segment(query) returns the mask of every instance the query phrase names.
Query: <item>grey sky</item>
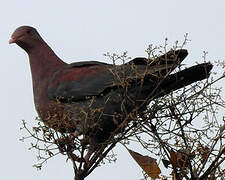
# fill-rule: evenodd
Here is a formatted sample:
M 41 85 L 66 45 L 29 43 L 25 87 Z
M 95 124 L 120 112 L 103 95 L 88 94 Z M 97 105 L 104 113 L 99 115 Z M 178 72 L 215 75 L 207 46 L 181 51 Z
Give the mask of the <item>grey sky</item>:
M 29 144 L 18 142 L 21 135 L 19 128 L 23 118 L 31 125 L 36 115 L 33 104 L 32 86 L 28 58 L 24 51 L 15 45 L 8 45 L 8 39 L 16 27 L 23 25 L 30 25 L 36 27 L 42 36 L 62 59 L 67 62 L 86 60 L 93 60 L 106 61 L 102 54 L 108 52 L 117 53 L 128 51 L 130 56 L 134 57 L 139 56 L 145 56 L 145 50 L 148 44 L 160 45 L 164 43 L 164 39 L 168 36 L 171 46 L 176 39 L 182 42 L 184 33 L 189 33 L 189 38 L 193 41 L 186 47 L 189 51 L 189 55 L 185 62 L 189 65 L 197 61 L 201 61 L 202 51 L 209 51 L 208 60 L 225 59 L 225 0 L 191 0 L 187 1 L 179 0 L 159 0 L 155 1 L 149 0 L 84 0 L 52 1 L 40 0 L 36 1 L 20 0 L 1 1 L 0 13 L 1 21 L 0 35 L 1 63 L 0 75 L 1 89 L 0 97 L 1 101 L 0 105 L 1 113 L 1 129 L 0 134 L 1 140 L 0 157 L 1 161 L 0 166 L 1 171 L 0 178 L 6 180 L 21 179 L 25 180 L 50 179 L 58 180 L 65 179 L 73 179 L 73 174 L 71 164 L 65 162 L 65 157 L 59 156 L 49 161 L 40 172 L 31 166 L 36 162 L 35 153 L 27 150 Z M 141 171 L 137 164 L 131 158 L 123 147 L 117 146 L 115 149 L 119 159 L 117 163 L 106 165 L 95 170 L 87 179 L 107 179 L 111 180 L 118 179 L 141 179 Z M 133 150 L 140 151 L 140 147 Z

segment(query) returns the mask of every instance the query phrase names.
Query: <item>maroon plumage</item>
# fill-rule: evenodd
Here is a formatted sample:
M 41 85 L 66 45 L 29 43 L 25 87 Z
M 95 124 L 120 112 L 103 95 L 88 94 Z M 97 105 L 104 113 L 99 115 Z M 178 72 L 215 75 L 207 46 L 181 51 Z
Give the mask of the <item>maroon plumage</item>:
M 171 75 L 168 74 L 180 64 L 187 55 L 187 51 L 183 49 L 169 52 L 149 63 L 147 59 L 143 58 L 137 58 L 123 65 L 117 66 L 109 64 L 93 61 L 68 64 L 62 61 L 45 42 L 33 27 L 23 26 L 16 29 L 8 43 L 15 43 L 25 50 L 28 54 L 30 62 L 33 84 L 34 100 L 36 109 L 40 117 L 46 125 L 58 131 L 65 132 L 88 135 L 96 142 L 101 142 L 105 141 L 124 119 L 127 113 L 133 112 L 135 106 L 146 100 L 145 106 L 151 99 L 163 96 L 170 92 L 200 80 L 207 78 L 212 67 L 211 63 L 206 63 L 200 64 Z M 124 88 L 123 82 L 127 81 L 128 85 Z M 144 77 L 138 77 L 136 73 L 144 75 Z M 94 110 L 90 113 L 90 107 Z M 143 107 L 137 110 L 139 112 Z M 117 80 L 122 78 L 122 81 Z

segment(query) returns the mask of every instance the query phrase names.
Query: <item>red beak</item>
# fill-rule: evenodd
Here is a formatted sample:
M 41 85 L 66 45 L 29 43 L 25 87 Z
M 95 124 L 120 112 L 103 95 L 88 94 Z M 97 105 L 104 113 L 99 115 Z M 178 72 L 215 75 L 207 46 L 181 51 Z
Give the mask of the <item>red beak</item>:
M 9 44 L 15 43 L 16 42 L 16 38 L 15 40 L 12 36 L 9 40 Z

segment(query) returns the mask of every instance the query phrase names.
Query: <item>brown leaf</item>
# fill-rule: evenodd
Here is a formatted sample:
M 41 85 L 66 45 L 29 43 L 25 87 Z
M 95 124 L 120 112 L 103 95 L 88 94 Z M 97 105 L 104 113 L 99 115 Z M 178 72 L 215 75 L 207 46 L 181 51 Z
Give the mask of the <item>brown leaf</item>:
M 198 153 L 199 152 L 201 159 L 200 158 L 201 162 L 202 163 L 203 163 L 207 160 L 210 153 L 210 151 L 209 147 L 203 145 L 199 145 L 197 148 Z
M 135 160 L 139 165 L 149 176 L 150 177 L 153 179 L 159 178 L 159 173 L 160 175 L 161 171 L 158 166 L 156 162 L 156 159 L 152 158 L 148 156 L 144 156 L 140 154 L 129 149 L 128 150 L 130 154 Z
M 188 157 L 185 153 L 179 152 L 170 151 L 171 161 L 172 165 L 176 168 L 184 168 L 188 167 Z
M 171 162 L 173 166 L 173 167 L 177 168 L 178 167 L 177 162 L 177 156 L 175 152 L 174 151 L 170 151 L 170 154 Z

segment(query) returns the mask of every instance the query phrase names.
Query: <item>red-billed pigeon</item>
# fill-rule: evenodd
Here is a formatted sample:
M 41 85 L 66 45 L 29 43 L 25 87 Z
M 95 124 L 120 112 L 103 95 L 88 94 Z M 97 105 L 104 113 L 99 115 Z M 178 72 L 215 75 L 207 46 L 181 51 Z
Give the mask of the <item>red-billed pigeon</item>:
M 149 60 L 145 58 L 136 58 L 127 63 L 120 65 L 115 65 L 94 61 L 79 62 L 68 64 L 61 60 L 53 51 L 41 37 L 35 28 L 27 26 L 21 26 L 15 30 L 8 43 L 15 43 L 27 52 L 29 58 L 32 76 L 34 99 L 35 106 L 39 116 L 47 126 L 61 132 L 72 133 L 77 136 L 81 134 L 88 136 L 92 142 L 97 143 L 106 141 L 110 136 L 128 116 L 128 114 L 134 112 L 141 113 L 152 99 L 160 97 L 185 86 L 208 77 L 212 68 L 210 63 L 199 64 L 173 74 L 169 73 L 177 67 L 178 67 L 187 55 L 187 50 L 182 49 L 169 52 L 153 60 Z

